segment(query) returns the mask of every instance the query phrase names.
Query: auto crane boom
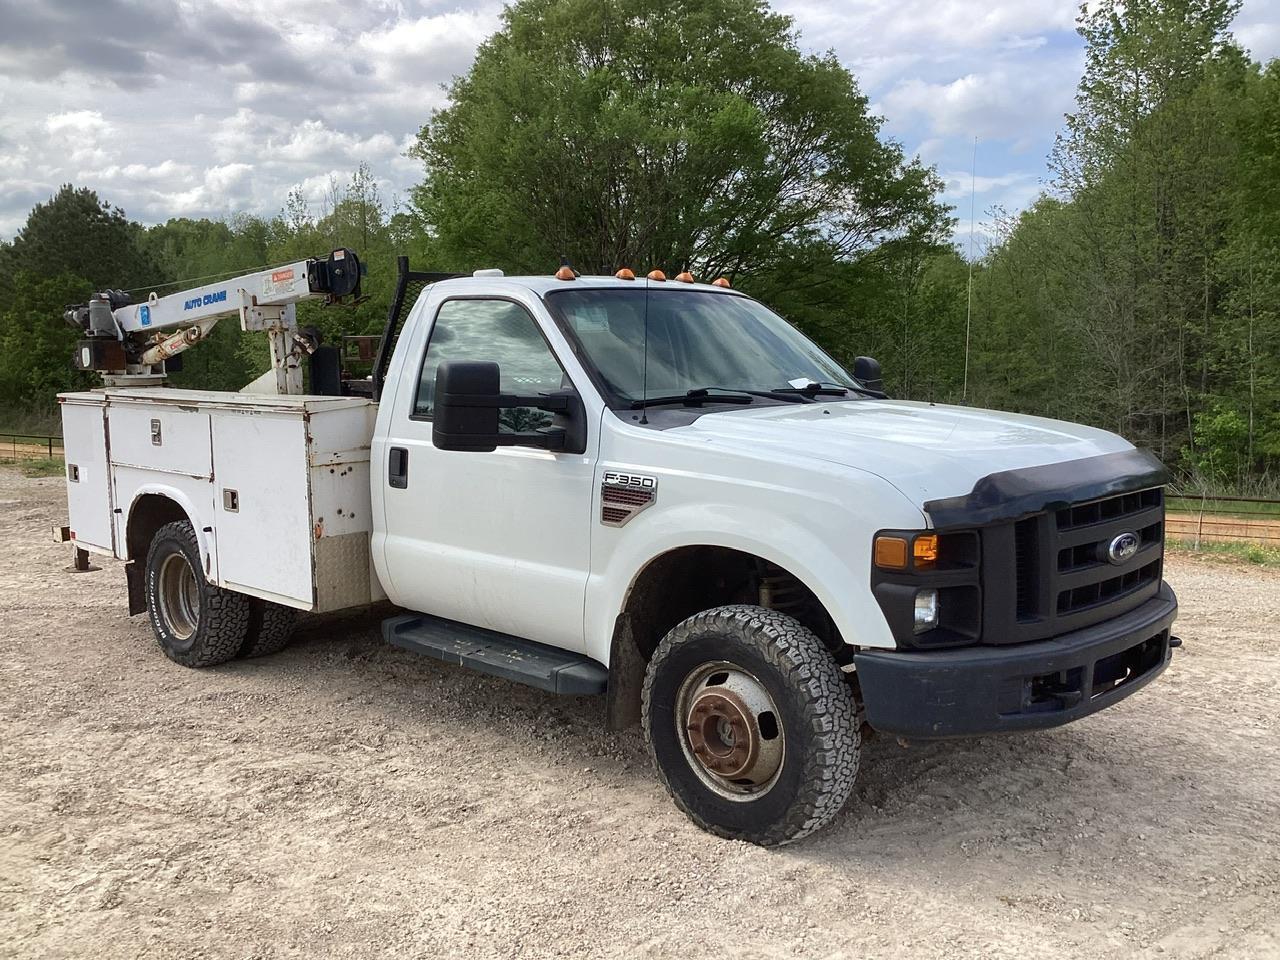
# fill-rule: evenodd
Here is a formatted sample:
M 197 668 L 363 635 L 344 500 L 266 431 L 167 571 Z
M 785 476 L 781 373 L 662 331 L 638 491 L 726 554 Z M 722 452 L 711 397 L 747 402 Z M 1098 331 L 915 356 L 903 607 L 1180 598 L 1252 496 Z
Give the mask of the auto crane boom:
M 316 339 L 299 333 L 296 322 L 296 302 L 321 298 L 327 303 L 359 298 L 362 267 L 355 252 L 344 248 L 332 251 L 327 258 L 312 258 L 161 296 L 152 292 L 143 303 L 134 303 L 119 289 L 95 293 L 87 304 L 69 307 L 64 315 L 68 323 L 86 334 L 77 344 L 74 367 L 99 372 L 107 385 L 156 385 L 164 382 L 166 362 L 205 338 L 222 317 L 239 314 L 242 330 L 267 333 L 271 344 L 272 370 L 245 388 L 249 392 L 285 394 L 303 393 L 301 357 L 315 350 Z

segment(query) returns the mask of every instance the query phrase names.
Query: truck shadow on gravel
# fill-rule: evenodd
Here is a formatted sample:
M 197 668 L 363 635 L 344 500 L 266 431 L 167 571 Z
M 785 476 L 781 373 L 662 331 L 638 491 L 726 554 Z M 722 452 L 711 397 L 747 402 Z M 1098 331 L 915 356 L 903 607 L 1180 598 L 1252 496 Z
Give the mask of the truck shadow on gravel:
M 950 851 L 1072 849 L 1072 856 L 1116 856 L 1117 844 L 1165 829 L 1163 812 L 1186 804 L 1189 774 L 1159 758 L 1187 749 L 1153 719 L 1121 709 L 1115 717 L 1090 718 L 1074 726 L 1043 732 L 902 746 L 895 738 L 873 734 L 864 741 L 858 782 L 849 803 L 829 828 L 782 849 L 801 858 L 845 863 L 872 851 L 877 859 L 921 860 L 933 847 Z M 532 746 L 538 762 L 580 787 L 599 782 L 661 801 L 673 830 L 696 830 L 669 801 L 649 762 L 638 728 L 616 733 L 606 729 L 603 697 L 561 697 L 392 648 L 382 640 L 376 617 L 305 620 L 292 647 L 279 656 L 256 662 L 251 669 L 305 670 L 322 693 L 336 689 L 374 713 L 380 726 L 402 729 L 411 740 L 439 739 L 442 727 L 461 741 L 496 740 L 488 759 L 499 769 L 504 751 L 527 756 Z

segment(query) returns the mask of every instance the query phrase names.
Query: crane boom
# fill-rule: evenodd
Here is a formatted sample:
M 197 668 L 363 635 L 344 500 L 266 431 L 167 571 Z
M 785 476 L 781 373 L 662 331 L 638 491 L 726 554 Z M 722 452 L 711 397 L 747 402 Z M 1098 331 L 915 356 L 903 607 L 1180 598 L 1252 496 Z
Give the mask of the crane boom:
M 75 367 L 99 372 L 108 385 L 164 383 L 165 362 L 204 339 L 222 317 L 239 314 L 242 330 L 265 332 L 271 340 L 272 371 L 245 388 L 253 392 L 302 393 L 301 356 L 315 349 L 315 344 L 297 334 L 296 302 L 320 298 L 329 303 L 359 297 L 362 269 L 357 255 L 348 249 L 337 249 L 326 258 L 312 258 L 160 296 L 152 292 L 143 303 L 133 303 L 119 290 L 94 294 L 89 303 L 68 308 L 64 318 L 87 335 L 77 344 Z

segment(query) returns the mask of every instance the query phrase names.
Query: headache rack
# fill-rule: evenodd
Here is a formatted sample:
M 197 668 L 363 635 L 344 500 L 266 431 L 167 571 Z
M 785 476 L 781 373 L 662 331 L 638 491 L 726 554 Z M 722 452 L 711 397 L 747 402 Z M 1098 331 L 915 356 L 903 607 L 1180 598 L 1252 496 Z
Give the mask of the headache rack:
M 411 271 L 409 267 L 409 257 L 400 255 L 397 259 L 397 280 L 386 323 L 374 361 L 369 387 L 369 394 L 374 401 L 379 400 L 389 364 L 403 319 L 406 304 L 411 308 L 425 287 L 433 283 L 462 276 L 456 273 Z

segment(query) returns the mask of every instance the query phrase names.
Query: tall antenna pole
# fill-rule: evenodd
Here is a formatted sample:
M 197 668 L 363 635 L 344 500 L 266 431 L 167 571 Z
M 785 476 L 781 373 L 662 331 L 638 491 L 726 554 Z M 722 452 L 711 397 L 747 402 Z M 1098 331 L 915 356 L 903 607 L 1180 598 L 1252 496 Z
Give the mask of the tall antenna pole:
M 974 255 L 974 236 L 976 193 L 976 156 L 978 139 L 975 135 L 971 171 L 971 195 L 968 278 L 963 385 L 962 390 L 962 400 L 967 400 L 967 388 L 969 368 L 972 306 L 973 273 Z
M 650 294 L 649 287 L 653 281 L 646 277 L 645 296 L 643 314 L 643 349 L 641 415 L 640 424 L 648 425 L 647 410 L 647 362 L 649 331 L 649 298 Z

